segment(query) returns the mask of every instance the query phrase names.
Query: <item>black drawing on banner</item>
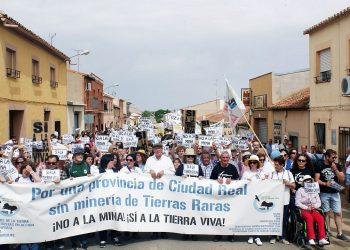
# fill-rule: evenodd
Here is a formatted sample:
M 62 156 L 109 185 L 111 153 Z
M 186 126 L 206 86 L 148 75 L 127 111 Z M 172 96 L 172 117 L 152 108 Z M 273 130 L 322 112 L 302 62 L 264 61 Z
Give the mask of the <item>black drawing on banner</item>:
M 260 207 L 259 209 L 264 210 L 268 210 L 273 207 L 274 203 L 272 202 L 262 201 L 262 203 L 257 195 L 255 195 L 255 201 L 256 199 L 259 203 Z
M 17 206 L 10 205 L 9 203 L 5 203 L 2 209 L 4 210 L 8 210 L 12 215 L 16 210 L 17 212 L 18 207 L 17 209 Z

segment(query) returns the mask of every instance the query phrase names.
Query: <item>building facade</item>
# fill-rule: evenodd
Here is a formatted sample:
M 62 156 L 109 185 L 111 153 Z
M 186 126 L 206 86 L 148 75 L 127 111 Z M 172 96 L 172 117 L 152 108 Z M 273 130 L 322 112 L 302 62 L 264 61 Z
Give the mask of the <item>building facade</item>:
M 309 69 L 299 71 L 281 74 L 272 73 L 272 72 L 253 78 L 249 80 L 249 87 L 251 90 L 251 97 L 252 101 L 249 120 L 252 127 L 262 143 L 267 143 L 269 139 L 273 139 L 274 142 L 282 142 L 282 135 L 278 136 L 273 132 L 282 127 L 279 119 L 274 120 L 273 110 L 268 108 L 282 99 L 299 90 L 308 87 L 309 83 Z M 309 121 L 305 121 L 306 124 Z
M 104 93 L 103 96 L 103 120 L 104 130 L 110 129 L 115 127 L 114 112 L 113 102 L 114 96 Z
M 84 80 L 84 74 L 78 72 L 73 70 L 68 70 L 67 73 L 67 125 L 68 133 L 73 134 L 80 130 L 80 131 L 85 130 L 84 117 L 84 111 L 85 107 L 84 100 L 84 92 L 87 91 L 85 87 Z
M 0 23 L 0 42 L 1 46 L 0 55 L 0 69 L 2 73 L 0 75 L 0 109 L 2 116 L 2 121 L 0 124 L 0 141 L 3 142 L 14 136 L 18 138 L 37 138 L 46 137 L 56 131 L 60 134 L 67 133 L 67 68 L 66 63 L 70 58 L 52 46 L 44 40 L 22 25 L 10 17 L 3 14 Z
M 84 117 L 85 129 L 93 133 L 97 131 L 103 130 L 104 126 L 103 125 L 103 80 L 94 74 L 92 73 L 90 74 L 84 74 L 84 80 L 83 84 L 85 90 L 84 95 L 85 112 Z
M 327 148 L 331 148 L 338 151 L 340 161 L 345 161 L 346 147 L 350 147 L 350 118 L 349 114 L 350 108 L 350 7 L 338 13 L 304 31 L 304 34 L 309 34 L 309 51 L 310 73 L 310 138 L 311 144 L 323 144 Z

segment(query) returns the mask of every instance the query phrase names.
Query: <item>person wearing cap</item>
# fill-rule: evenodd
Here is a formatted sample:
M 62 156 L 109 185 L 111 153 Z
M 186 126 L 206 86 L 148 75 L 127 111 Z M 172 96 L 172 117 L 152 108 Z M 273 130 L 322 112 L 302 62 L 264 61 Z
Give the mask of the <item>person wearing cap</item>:
M 286 239 L 288 222 L 288 215 L 290 199 L 290 191 L 294 189 L 295 189 L 295 183 L 293 175 L 289 170 L 284 169 L 285 162 L 284 157 L 280 156 L 275 158 L 274 157 L 273 163 L 274 162 L 275 169 L 276 170 L 271 173 L 270 174 L 269 179 L 278 180 L 282 180 L 282 181 L 284 185 L 284 204 L 282 230 L 282 234 L 280 240 L 283 244 L 288 245 L 289 245 L 289 243 Z M 276 241 L 276 237 L 272 236 L 269 243 L 274 244 Z
M 251 155 L 245 162 L 245 166 L 246 164 L 248 167 L 244 173 L 241 179 L 242 180 L 254 181 L 264 179 L 266 178 L 264 176 L 260 174 L 260 168 L 262 164 L 259 161 L 259 157 L 255 155 Z M 263 244 L 258 236 L 250 236 L 248 240 L 248 244 L 253 244 L 254 240 L 255 242 L 258 246 L 260 246 Z
M 239 172 L 240 176 L 241 177 L 242 177 L 244 173 L 248 168 L 249 170 L 249 166 L 247 165 L 246 164 L 246 160 L 248 160 L 250 158 L 251 154 L 251 152 L 250 151 L 246 151 L 242 153 L 241 169 L 240 174 Z
M 307 183 L 312 183 L 313 181 L 310 175 L 304 175 L 302 182 L 302 187 L 297 190 L 296 195 L 296 206 L 301 209 L 301 217 L 305 220 L 306 224 L 307 238 L 309 245 L 315 246 L 315 238 L 316 240 L 315 233 L 314 224 L 316 221 L 318 233 L 319 245 L 327 245 L 330 243 L 326 239 L 326 234 L 324 224 L 324 219 L 318 210 L 320 209 L 321 205 L 321 201 L 318 193 L 314 192 L 307 192 L 303 186 Z
M 175 174 L 175 170 L 172 162 L 170 158 L 164 155 L 163 154 L 163 145 L 160 143 L 153 145 L 153 149 L 154 155 L 148 158 L 145 165 L 145 171 L 146 173 L 150 173 L 152 178 L 157 179 L 155 178 L 160 178 L 164 175 L 173 175 Z
M 153 179 L 160 179 L 162 176 L 167 175 L 174 175 L 175 173 L 175 169 L 173 163 L 170 158 L 164 155 L 163 154 L 163 145 L 160 143 L 158 143 L 153 145 L 153 149 L 154 155 L 148 158 L 145 165 L 145 172 L 150 174 Z M 151 238 L 154 239 L 158 238 L 158 234 L 157 232 L 153 232 Z M 163 232 L 160 234 L 161 238 L 167 238 L 167 234 Z
M 198 165 L 194 163 L 196 155 L 193 148 L 187 148 L 184 155 L 184 163 L 180 165 L 177 169 L 175 173 L 176 176 L 189 176 L 202 178 L 204 175 L 202 168 L 198 166 Z M 187 171 L 190 164 L 190 167 L 194 169 L 194 171 Z
M 65 171 L 67 176 L 67 178 L 71 179 L 86 176 L 90 176 L 90 168 L 88 164 L 84 161 L 84 149 L 82 148 L 76 148 L 74 153 L 73 156 L 72 162 L 67 164 L 65 167 Z M 72 249 L 77 250 L 78 248 L 78 241 L 79 241 L 81 245 L 83 250 L 86 250 L 88 247 L 88 235 L 86 234 L 82 234 L 84 235 L 79 235 L 70 237 L 72 245 Z

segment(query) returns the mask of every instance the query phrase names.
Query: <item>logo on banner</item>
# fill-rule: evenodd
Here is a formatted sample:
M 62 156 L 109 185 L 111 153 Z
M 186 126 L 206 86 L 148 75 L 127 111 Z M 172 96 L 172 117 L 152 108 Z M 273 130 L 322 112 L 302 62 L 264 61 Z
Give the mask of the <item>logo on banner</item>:
M 253 204 L 254 208 L 258 211 L 262 213 L 268 213 L 272 211 L 275 206 L 274 200 L 276 199 L 267 195 L 259 195 L 261 196 L 255 195 L 255 198 Z
M 9 202 L 5 201 L 0 198 L 0 213 L 1 215 L 9 217 L 9 216 L 13 216 L 19 211 L 18 207 Z

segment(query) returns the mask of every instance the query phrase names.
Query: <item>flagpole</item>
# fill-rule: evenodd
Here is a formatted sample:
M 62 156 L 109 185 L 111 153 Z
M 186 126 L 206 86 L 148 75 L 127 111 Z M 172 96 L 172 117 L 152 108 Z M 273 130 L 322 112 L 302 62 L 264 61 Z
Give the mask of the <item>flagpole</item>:
M 241 108 L 238 108 L 240 111 L 242 115 L 245 119 L 250 129 L 253 133 L 255 137 L 258 141 L 261 146 L 265 152 L 266 155 L 270 162 L 272 163 L 272 161 L 266 149 L 261 142 L 259 138 L 256 134 L 254 130 L 251 126 L 245 115 L 242 111 Z M 228 86 L 230 86 L 232 90 L 232 87 L 229 84 L 229 82 L 227 78 L 226 79 L 226 75 L 224 75 L 225 80 Z M 233 129 L 232 126 L 231 128 Z M 237 98 L 239 98 L 238 96 Z

